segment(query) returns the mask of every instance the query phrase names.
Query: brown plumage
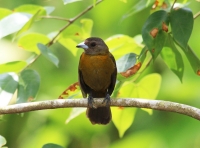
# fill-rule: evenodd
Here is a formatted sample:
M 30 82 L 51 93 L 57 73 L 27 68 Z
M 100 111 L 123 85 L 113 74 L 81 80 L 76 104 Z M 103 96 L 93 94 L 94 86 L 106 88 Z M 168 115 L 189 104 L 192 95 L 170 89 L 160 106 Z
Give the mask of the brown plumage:
M 79 76 L 79 81 L 82 93 L 85 98 L 88 96 L 88 105 L 87 112 L 86 113 L 92 124 L 105 124 L 109 123 L 112 117 L 111 111 L 109 106 L 110 104 L 110 97 L 114 89 L 116 80 L 117 70 L 115 60 L 113 56 L 109 51 L 107 46 L 102 39 L 96 37 L 87 38 L 84 42 L 77 45 L 78 48 L 83 48 L 84 50 L 80 58 L 78 70 Z M 105 98 L 103 102 L 106 102 L 106 107 L 93 108 L 93 98 Z

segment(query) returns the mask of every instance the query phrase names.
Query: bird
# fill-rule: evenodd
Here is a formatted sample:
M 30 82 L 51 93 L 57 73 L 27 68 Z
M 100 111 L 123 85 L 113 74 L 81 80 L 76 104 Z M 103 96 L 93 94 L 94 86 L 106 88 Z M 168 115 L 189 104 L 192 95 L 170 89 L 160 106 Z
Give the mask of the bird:
M 109 123 L 112 118 L 112 112 L 111 114 L 110 104 L 111 100 L 110 97 L 115 88 L 117 73 L 117 69 L 115 59 L 113 55 L 109 52 L 109 48 L 108 47 L 102 39 L 98 37 L 89 37 L 91 38 L 87 38 L 84 42 L 82 42 L 75 47 L 84 49 L 84 52 L 81 54 L 79 62 L 78 71 L 78 76 L 80 87 L 82 94 L 83 97 L 88 99 L 88 106 L 86 112 L 86 114 L 92 124 L 100 124 L 105 125 Z M 99 107 L 95 108 L 93 105 L 94 101 L 94 98 L 104 98 L 103 102 L 101 102 L 106 104 L 105 107 Z

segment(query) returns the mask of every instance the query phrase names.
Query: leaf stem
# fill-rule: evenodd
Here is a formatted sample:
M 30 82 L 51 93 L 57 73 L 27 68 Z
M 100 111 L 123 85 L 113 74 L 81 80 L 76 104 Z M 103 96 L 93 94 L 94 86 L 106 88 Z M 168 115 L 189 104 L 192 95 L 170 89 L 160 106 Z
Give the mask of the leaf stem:
M 193 18 L 196 19 L 199 15 L 200 17 L 200 11 L 196 13 Z
M 170 11 L 172 11 L 172 9 L 173 9 L 175 4 L 177 0 L 174 0 L 174 1 L 171 7 Z
M 46 19 L 52 19 L 61 20 L 65 21 L 70 22 L 70 19 L 68 19 L 56 16 L 42 16 L 39 18 Z

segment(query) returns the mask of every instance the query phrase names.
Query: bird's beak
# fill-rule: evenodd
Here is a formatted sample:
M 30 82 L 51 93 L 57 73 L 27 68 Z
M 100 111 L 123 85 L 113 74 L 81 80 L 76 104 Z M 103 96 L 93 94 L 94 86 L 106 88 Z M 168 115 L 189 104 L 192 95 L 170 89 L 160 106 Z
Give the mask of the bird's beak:
M 84 42 L 81 43 L 76 46 L 78 48 L 88 49 L 89 47 L 87 45 L 86 46 Z

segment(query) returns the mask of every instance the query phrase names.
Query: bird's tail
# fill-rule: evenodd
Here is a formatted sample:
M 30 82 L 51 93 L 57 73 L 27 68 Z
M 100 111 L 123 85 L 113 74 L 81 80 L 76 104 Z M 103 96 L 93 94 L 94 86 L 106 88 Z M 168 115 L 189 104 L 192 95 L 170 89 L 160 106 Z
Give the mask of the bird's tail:
M 87 113 L 87 116 L 93 125 L 94 124 L 108 124 L 110 121 L 112 117 L 112 116 L 111 112 L 110 107 L 97 107 L 99 108 L 94 109 L 96 108 L 87 108 L 86 115 Z

